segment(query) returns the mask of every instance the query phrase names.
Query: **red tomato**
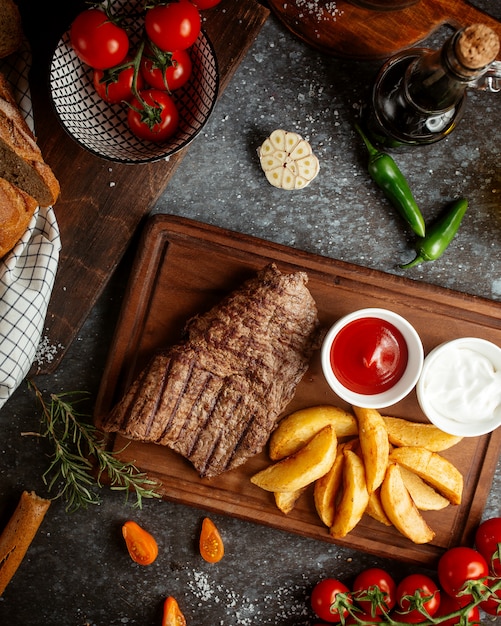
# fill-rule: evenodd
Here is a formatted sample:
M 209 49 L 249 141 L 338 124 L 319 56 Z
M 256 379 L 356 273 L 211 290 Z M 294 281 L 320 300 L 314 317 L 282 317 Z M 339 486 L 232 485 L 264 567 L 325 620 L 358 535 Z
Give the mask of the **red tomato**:
M 490 598 L 480 603 L 480 608 L 484 611 L 490 615 L 501 615 L 501 589 L 499 589 L 493 593 Z M 490 587 L 494 583 L 499 582 L 499 578 L 492 580 L 488 580 L 487 583 Z
M 203 10 L 214 7 L 215 6 L 221 2 L 221 0 L 191 0 L 192 4 L 194 4 L 199 10 Z
M 129 42 L 127 32 L 112 22 L 102 10 L 93 8 L 82 12 L 75 19 L 70 28 L 70 40 L 77 57 L 88 65 L 96 69 L 107 69 L 119 64 L 125 59 L 129 49 Z
M 460 602 L 463 606 L 471 601 L 472 597 L 471 594 L 460 594 L 465 582 L 469 580 L 476 580 L 484 578 L 488 576 L 489 570 L 486 560 L 478 551 L 468 547 L 455 547 L 446 551 L 441 557 L 438 564 L 438 575 L 440 584 L 445 592 L 454 597 L 460 596 Z
M 330 578 L 326 578 L 317 583 L 312 592 L 311 599 L 311 606 L 316 615 L 321 619 L 330 623 L 341 621 L 339 615 L 348 616 L 348 610 L 343 604 L 352 603 L 351 595 L 349 590 L 343 583 L 338 580 Z M 345 599 L 337 598 L 338 594 L 346 594 Z
M 476 549 L 480 552 L 487 562 L 490 568 L 490 572 L 495 575 L 501 576 L 501 553 L 500 549 L 501 543 L 501 517 L 489 519 L 481 523 L 476 531 L 475 540 Z
M 142 58 L 141 65 L 141 73 L 144 79 L 148 84 L 157 89 L 172 91 L 184 85 L 190 78 L 192 71 L 192 62 L 189 53 L 185 50 L 178 50 L 171 53 L 162 53 L 162 60 L 154 55 L 147 54 Z
M 145 26 L 146 32 L 151 41 L 164 51 L 171 51 L 188 48 L 194 44 L 198 37 L 201 29 L 201 18 L 198 10 L 189 0 L 181 0 L 174 2 L 163 5 L 158 5 L 148 10 L 145 17 Z
M 436 618 L 443 617 L 453 613 L 461 609 L 461 603 L 455 598 L 443 592 L 442 591 L 440 599 L 440 606 L 437 612 L 434 616 Z M 468 624 L 479 624 L 480 616 L 478 607 L 473 607 L 469 612 L 467 617 L 468 621 Z M 461 618 L 458 616 L 440 622 L 440 626 L 454 626 L 460 624 Z
M 412 574 L 401 580 L 397 587 L 396 594 L 397 600 L 395 613 L 397 621 L 401 621 L 407 623 L 419 623 L 424 621 L 428 618 L 416 608 L 412 609 L 408 596 L 419 596 L 424 600 L 423 606 L 431 617 L 438 611 L 440 604 L 440 592 L 437 586 L 433 580 L 427 576 L 420 574 Z
M 396 599 L 396 584 L 392 577 L 384 570 L 379 568 L 370 568 L 361 572 L 356 578 L 352 587 L 353 595 L 354 599 L 363 611 L 369 614 L 373 613 L 378 614 L 389 611 L 395 605 Z M 358 599 L 363 597 L 368 599 Z
M 94 86 L 98 94 L 102 99 L 111 104 L 118 103 L 125 101 L 130 101 L 134 95 L 133 90 L 134 67 L 130 64 L 128 67 L 122 64 L 116 68 L 111 68 L 108 70 L 94 70 L 93 79 Z M 144 81 L 142 75 L 138 74 L 136 82 L 136 87 L 138 91 L 144 88 Z
M 128 124 L 131 131 L 138 137 L 142 139 L 154 142 L 160 142 L 165 140 L 174 134 L 177 129 L 179 122 L 179 114 L 176 106 L 170 95 L 167 92 L 154 89 L 147 89 L 139 93 L 142 102 L 136 98 L 132 100 L 128 114 Z

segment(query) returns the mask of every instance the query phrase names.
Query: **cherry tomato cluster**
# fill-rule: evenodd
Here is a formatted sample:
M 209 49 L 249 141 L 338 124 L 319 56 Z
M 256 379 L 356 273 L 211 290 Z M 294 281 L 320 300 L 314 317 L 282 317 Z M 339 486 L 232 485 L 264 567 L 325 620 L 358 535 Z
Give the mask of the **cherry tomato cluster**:
M 455 547 L 448 550 L 441 556 L 437 568 L 438 583 L 429 576 L 419 573 L 410 574 L 397 583 L 387 571 L 379 568 L 371 568 L 363 571 L 355 579 L 350 589 L 342 581 L 332 578 L 323 579 L 312 589 L 311 606 L 315 614 L 323 623 L 316 622 L 313 626 L 324 626 L 335 623 L 363 626 L 373 623 L 384 623 L 396 626 L 403 624 L 439 624 L 450 626 L 457 624 L 480 624 L 480 608 L 488 614 L 501 616 L 501 518 L 492 518 L 479 525 L 475 538 L 475 548 L 465 547 Z
M 93 84 L 100 97 L 110 104 L 125 102 L 128 106 L 127 119 L 130 130 L 139 138 L 155 142 L 162 142 L 172 136 L 178 128 L 180 114 L 170 93 L 187 83 L 192 73 L 192 62 L 188 49 L 197 41 L 201 28 L 200 11 L 217 5 L 221 0 L 149 0 L 144 11 L 144 28 L 145 34 L 135 54 L 131 54 L 129 36 L 121 24 L 121 16 L 113 16 L 110 7 L 111 0 L 107 0 L 105 7 L 96 6 L 84 11 L 77 16 L 70 27 L 70 40 L 75 53 L 80 60 L 94 69 Z

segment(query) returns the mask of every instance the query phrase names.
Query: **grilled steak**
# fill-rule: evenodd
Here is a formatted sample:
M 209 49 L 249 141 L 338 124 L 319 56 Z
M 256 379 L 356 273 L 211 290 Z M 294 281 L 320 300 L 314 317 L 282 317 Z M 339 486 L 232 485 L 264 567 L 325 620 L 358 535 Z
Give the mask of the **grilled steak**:
M 129 438 L 165 445 L 189 459 L 202 477 L 212 477 L 242 464 L 251 456 L 261 451 L 276 423 L 278 416 L 293 397 L 297 385 L 306 371 L 312 353 L 318 343 L 318 322 L 316 305 L 306 286 L 307 276 L 304 272 L 282 275 L 274 264 L 270 264 L 207 313 L 193 318 L 187 323 L 187 340 L 155 356 L 104 421 L 103 430 L 117 431 Z

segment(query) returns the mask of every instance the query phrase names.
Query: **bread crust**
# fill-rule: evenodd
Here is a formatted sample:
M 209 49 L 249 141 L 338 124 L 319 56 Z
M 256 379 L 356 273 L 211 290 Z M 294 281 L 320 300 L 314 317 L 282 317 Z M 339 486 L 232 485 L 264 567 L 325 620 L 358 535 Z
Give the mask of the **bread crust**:
M 4 58 L 17 51 L 21 45 L 23 37 L 22 22 L 19 10 L 17 4 L 12 0 L 0 0 L 0 58 Z
M 60 191 L 59 183 L 49 166 L 45 163 L 40 149 L 37 144 L 34 136 L 21 113 L 14 98 L 9 84 L 6 78 L 0 72 L 0 177 L 4 178 L 32 196 L 42 206 L 49 206 L 55 203 Z
M 4 179 L 0 179 L 0 258 L 3 258 L 17 243 L 23 235 L 27 228 L 34 214 L 37 207 L 37 201 Z

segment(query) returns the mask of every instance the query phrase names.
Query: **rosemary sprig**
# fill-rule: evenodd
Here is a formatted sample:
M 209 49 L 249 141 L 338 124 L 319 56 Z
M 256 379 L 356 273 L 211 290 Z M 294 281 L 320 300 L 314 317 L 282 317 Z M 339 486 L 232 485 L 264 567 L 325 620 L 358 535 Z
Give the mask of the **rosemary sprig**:
M 66 511 L 74 511 L 81 507 L 98 504 L 102 501 L 95 489 L 103 486 L 101 479 L 106 474 L 112 490 L 124 491 L 127 501 L 131 492 L 135 492 L 136 500 L 133 507 L 141 509 L 143 498 L 161 497 L 155 490 L 157 483 L 138 470 L 132 462 L 121 461 L 114 453 L 106 450 L 104 438 L 95 426 L 87 421 L 85 415 L 77 411 L 75 406 L 84 399 L 85 392 L 72 392 L 50 395 L 50 402 L 46 402 L 42 394 L 32 381 L 28 384 L 33 390 L 42 407 L 41 429 L 39 435 L 47 439 L 53 447 L 50 465 L 42 477 L 50 492 L 55 487 L 62 483 L 55 498 L 64 498 L 67 504 Z M 96 467 L 91 462 L 90 458 L 94 459 Z

